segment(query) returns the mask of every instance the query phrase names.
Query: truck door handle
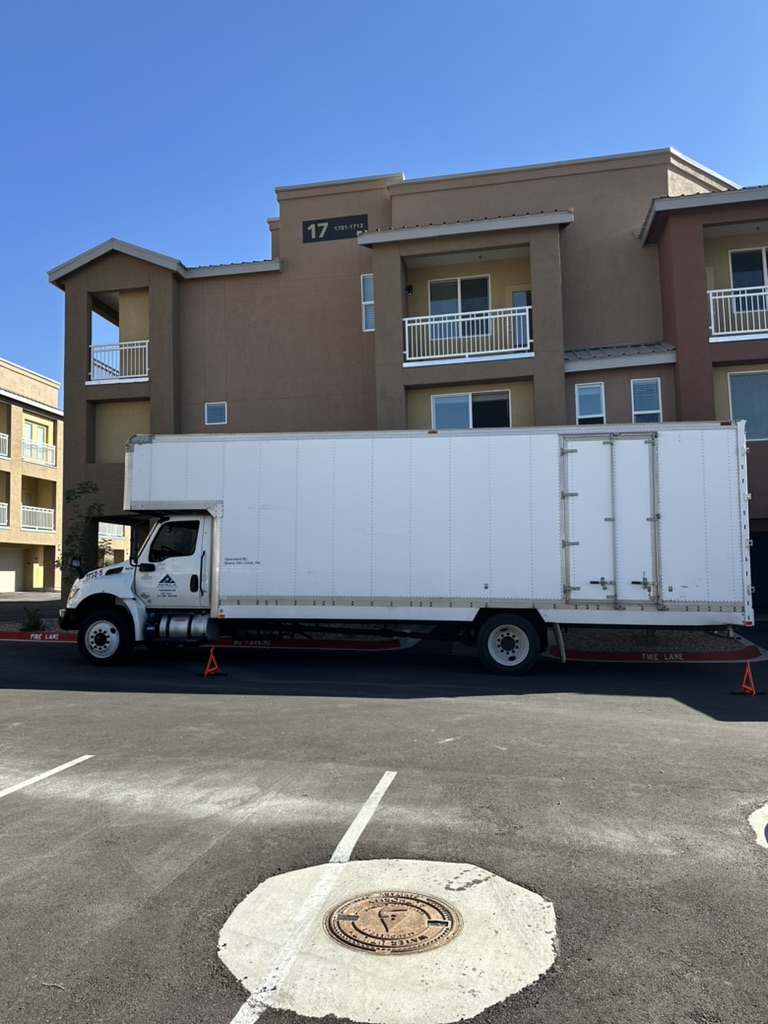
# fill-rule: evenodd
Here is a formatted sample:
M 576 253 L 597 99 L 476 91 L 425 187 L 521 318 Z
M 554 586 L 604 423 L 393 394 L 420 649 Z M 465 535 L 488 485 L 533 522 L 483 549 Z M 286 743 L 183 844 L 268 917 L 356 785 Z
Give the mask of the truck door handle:
M 196 593 L 198 590 L 198 577 L 196 574 L 192 574 L 190 581 L 190 588 L 191 592 Z
M 206 551 L 204 550 L 201 555 L 200 564 L 200 590 L 201 596 L 204 595 L 204 590 L 202 586 L 203 572 L 204 562 Z

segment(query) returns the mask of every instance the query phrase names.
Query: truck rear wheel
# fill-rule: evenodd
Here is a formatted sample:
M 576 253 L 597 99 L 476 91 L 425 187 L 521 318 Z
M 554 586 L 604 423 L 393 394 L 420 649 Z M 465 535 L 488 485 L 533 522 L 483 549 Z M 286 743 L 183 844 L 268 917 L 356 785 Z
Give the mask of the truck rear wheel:
M 123 663 L 129 656 L 133 640 L 131 623 L 125 613 L 118 609 L 108 608 L 94 613 L 85 620 L 78 631 L 78 648 L 85 661 L 93 665 L 112 666 Z
M 534 624 L 523 616 L 512 614 L 497 614 L 485 620 L 478 631 L 477 642 L 479 655 L 485 667 L 494 673 L 503 674 L 522 674 L 529 671 L 541 653 L 541 641 L 539 633 Z

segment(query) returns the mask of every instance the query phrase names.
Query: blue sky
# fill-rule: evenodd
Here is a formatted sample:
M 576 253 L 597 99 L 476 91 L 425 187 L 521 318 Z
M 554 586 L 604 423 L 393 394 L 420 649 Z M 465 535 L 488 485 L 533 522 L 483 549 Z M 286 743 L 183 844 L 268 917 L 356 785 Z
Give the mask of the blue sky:
M 529 4 L 483 0 L 467 5 L 418 0 L 265 3 L 261 0 L 152 0 L 73 0 L 69 2 L 6 3 L 0 21 L 0 184 L 2 236 L 0 279 L 0 356 L 60 381 L 63 373 L 63 293 L 48 283 L 46 271 L 113 236 L 176 258 L 188 266 L 267 259 L 270 255 L 266 218 L 277 215 L 275 186 L 397 172 L 415 178 L 672 146 L 741 185 L 768 184 L 768 112 L 764 88 L 768 11 L 764 0 L 676 5 L 659 2 L 535 0 Z

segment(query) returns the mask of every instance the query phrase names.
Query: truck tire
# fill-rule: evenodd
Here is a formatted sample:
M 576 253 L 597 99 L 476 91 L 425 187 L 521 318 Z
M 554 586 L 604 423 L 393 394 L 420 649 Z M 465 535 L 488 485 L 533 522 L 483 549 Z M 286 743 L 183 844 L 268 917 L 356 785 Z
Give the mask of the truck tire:
M 85 661 L 92 665 L 113 666 L 123 663 L 129 656 L 133 643 L 132 625 L 127 615 L 119 609 L 108 608 L 96 612 L 85 619 L 78 632 L 78 648 Z
M 494 673 L 508 675 L 523 674 L 529 671 L 540 655 L 542 647 L 539 632 L 534 624 L 524 617 L 510 613 L 502 613 L 490 617 L 483 622 L 478 632 L 477 641 L 479 655 L 485 667 Z

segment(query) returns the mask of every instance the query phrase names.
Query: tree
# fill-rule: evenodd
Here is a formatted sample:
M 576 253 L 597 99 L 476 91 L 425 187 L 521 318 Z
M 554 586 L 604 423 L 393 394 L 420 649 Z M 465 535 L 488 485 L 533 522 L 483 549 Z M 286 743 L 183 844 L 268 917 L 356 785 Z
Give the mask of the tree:
M 86 558 L 90 548 L 95 548 L 96 540 L 97 523 L 104 509 L 103 503 L 88 499 L 100 489 L 94 481 L 85 480 L 64 492 L 65 515 L 66 531 L 63 537 L 61 555 L 56 565 L 62 569 L 62 582 L 66 591 L 76 576 L 75 570 L 70 569 L 70 561 L 74 558 Z

